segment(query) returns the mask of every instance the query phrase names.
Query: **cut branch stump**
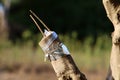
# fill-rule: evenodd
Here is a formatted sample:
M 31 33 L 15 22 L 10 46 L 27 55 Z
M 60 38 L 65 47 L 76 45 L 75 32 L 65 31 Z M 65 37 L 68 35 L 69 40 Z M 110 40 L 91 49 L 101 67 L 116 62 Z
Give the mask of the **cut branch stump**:
M 34 22 L 42 34 L 43 36 L 42 40 L 39 43 L 40 47 L 41 47 L 45 54 L 45 59 L 51 60 L 50 61 L 54 69 L 57 76 L 58 80 L 87 80 L 84 74 L 78 69 L 71 56 L 70 53 L 65 45 L 60 41 L 58 36 L 55 32 L 50 30 L 43 22 L 40 18 L 38 18 L 36 14 L 30 10 L 30 12 L 33 14 L 29 16 L 31 17 L 31 18 Z M 44 33 L 42 30 L 35 20 L 34 17 L 35 17 L 42 23 L 45 28 L 45 29 Z

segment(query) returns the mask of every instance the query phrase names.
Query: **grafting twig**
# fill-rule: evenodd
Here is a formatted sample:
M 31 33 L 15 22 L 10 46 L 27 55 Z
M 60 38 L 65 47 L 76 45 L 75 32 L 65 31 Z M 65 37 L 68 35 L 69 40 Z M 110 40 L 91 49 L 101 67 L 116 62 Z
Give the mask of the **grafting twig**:
M 31 10 L 30 11 L 41 23 L 49 32 L 50 30 L 40 18 Z
M 40 27 L 35 20 L 31 14 L 30 16 L 31 18 L 34 22 L 42 34 L 44 37 L 45 35 Z

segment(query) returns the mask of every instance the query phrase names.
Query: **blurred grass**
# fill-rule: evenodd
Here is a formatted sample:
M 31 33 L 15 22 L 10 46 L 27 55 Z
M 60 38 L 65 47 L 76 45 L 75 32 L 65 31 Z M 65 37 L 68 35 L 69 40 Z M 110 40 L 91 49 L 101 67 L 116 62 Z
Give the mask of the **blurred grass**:
M 61 40 L 64 42 L 69 49 L 76 63 L 81 69 L 96 70 L 107 70 L 109 65 L 109 61 L 111 49 L 112 44 L 111 43 L 111 39 L 110 37 L 106 35 L 102 35 L 98 36 L 97 41 L 96 39 L 96 44 L 94 46 L 92 45 L 93 41 L 93 38 L 91 36 L 87 37 L 84 41 L 76 40 L 76 37 L 68 37 L 68 35 L 60 35 Z
M 101 69 L 103 70 L 107 70 L 109 64 L 109 60 L 111 47 L 111 38 L 105 35 L 102 35 L 98 37 L 95 45 L 93 46 L 91 45 L 93 41 L 93 38 L 90 36 L 86 38 L 83 42 L 79 40 L 76 39 L 77 34 L 74 31 L 73 34 L 71 36 L 65 35 L 59 35 L 60 38 L 68 48 L 70 50 L 71 54 L 72 55 L 74 60 L 80 69 L 97 70 Z M 18 44 L 13 44 L 8 40 L 0 39 L 0 65 L 5 64 L 12 65 L 10 64 L 17 63 L 22 63 L 26 64 L 33 63 L 38 64 L 45 63 L 44 60 L 44 54 L 40 47 L 38 46 L 35 51 L 33 48 L 33 46 L 34 44 L 32 40 L 27 40 L 27 41 L 22 43 L 20 42 L 16 43 Z M 39 36 L 38 34 L 37 36 Z

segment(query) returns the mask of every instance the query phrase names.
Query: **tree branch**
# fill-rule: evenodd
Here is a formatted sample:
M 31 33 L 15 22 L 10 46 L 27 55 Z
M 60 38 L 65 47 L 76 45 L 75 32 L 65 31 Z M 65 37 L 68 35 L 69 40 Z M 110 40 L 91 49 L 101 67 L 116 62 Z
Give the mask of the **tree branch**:
M 103 0 L 103 4 L 105 8 L 108 18 L 110 19 L 114 26 L 114 28 L 116 24 L 120 23 L 120 18 L 119 20 L 120 14 L 120 4 L 119 6 L 120 2 L 119 0 Z

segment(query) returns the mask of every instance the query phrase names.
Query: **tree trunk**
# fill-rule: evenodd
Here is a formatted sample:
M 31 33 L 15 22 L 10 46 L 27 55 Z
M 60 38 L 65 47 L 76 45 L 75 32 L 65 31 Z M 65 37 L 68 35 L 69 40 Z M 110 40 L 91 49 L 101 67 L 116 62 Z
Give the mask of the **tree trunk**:
M 1 3 L 0 5 L 0 38 L 5 39 L 9 38 L 8 37 L 8 29 L 6 17 L 5 14 L 6 16 L 4 7 Z
M 114 80 L 120 80 L 120 0 L 103 0 L 103 3 L 108 17 L 113 24 L 114 28 L 114 32 L 112 34 L 112 48 L 111 52 L 110 65 L 112 73 L 112 78 L 113 76 Z

